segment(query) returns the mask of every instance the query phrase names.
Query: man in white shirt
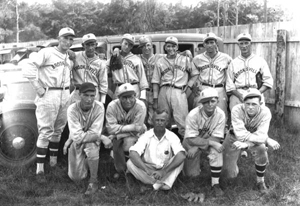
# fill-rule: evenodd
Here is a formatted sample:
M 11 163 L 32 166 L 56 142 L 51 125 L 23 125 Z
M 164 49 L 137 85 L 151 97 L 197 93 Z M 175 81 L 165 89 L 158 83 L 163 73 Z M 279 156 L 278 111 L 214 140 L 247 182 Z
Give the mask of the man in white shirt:
M 172 132 L 165 128 L 168 122 L 168 115 L 167 111 L 163 110 L 161 111 L 156 111 L 153 118 L 154 128 L 148 131 L 141 136 L 138 140 L 136 144 L 129 149 L 130 153 L 130 158 L 127 162 L 127 167 L 129 172 L 136 178 L 144 183 L 153 185 L 154 190 L 169 190 L 172 186 L 177 177 L 181 171 L 183 167 L 183 163 L 185 159 L 186 154 L 184 149 L 181 144 L 179 138 Z

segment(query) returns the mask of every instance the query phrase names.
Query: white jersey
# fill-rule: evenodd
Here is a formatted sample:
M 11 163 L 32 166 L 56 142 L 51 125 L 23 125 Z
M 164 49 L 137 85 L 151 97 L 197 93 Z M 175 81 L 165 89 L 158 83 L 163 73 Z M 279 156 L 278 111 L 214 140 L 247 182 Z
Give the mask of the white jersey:
M 268 65 L 266 61 L 262 58 L 254 54 L 252 54 L 246 59 L 240 55 L 233 60 L 229 66 L 227 74 L 226 85 L 226 91 L 228 92 L 239 89 L 247 87 L 247 88 L 251 87 L 252 88 L 258 88 L 256 80 L 256 75 L 259 71 L 261 73 L 263 85 L 267 87 L 272 88 L 273 84 L 273 79 Z
M 38 78 L 39 83 L 43 88 L 52 87 L 70 87 L 70 72 L 73 65 L 72 61 L 69 58 L 68 54 L 64 54 L 58 51 L 57 47 L 48 47 L 50 48 L 45 48 L 39 51 L 38 54 L 28 61 L 27 65 L 23 71 L 23 77 L 30 79 L 34 79 Z
M 103 94 L 107 94 L 108 86 L 108 79 L 106 65 L 106 61 L 102 60 L 96 55 L 92 58 L 88 58 L 83 50 L 80 52 L 76 52 L 76 61 L 72 71 L 73 77 L 73 83 L 76 85 L 80 85 L 85 82 L 89 82 L 94 84 L 98 89 L 99 92 Z
M 218 85 L 222 84 L 225 85 L 226 78 L 226 74 L 228 66 L 231 63 L 232 59 L 229 55 L 226 54 L 218 51 L 214 58 L 211 58 L 205 53 L 200 54 L 194 57 L 193 62 L 200 73 L 197 83 L 203 83 L 211 85 Z

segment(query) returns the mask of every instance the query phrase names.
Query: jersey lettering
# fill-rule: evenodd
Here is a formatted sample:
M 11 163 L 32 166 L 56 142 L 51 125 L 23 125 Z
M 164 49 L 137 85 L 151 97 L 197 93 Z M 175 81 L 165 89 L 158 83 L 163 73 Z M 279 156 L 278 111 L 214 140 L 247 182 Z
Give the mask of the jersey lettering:
M 243 73 L 247 72 L 247 71 L 251 72 L 255 74 L 258 72 L 256 69 L 247 67 L 245 68 L 244 68 L 240 70 L 234 75 L 234 79 L 236 79 Z
M 65 66 L 65 62 L 63 61 L 59 61 L 61 62 L 57 62 L 53 64 L 53 69 L 57 69 L 56 68 L 61 66 Z

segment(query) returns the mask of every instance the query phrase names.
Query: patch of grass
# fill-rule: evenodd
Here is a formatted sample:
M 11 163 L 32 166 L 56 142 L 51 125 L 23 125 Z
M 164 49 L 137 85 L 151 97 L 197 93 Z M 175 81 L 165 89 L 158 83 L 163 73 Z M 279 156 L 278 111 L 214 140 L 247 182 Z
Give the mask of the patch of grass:
M 184 194 L 187 192 L 201 192 L 206 194 L 205 202 L 201 205 L 208 206 L 222 205 L 239 206 L 265 206 L 300 205 L 300 141 L 297 133 L 288 133 L 286 129 L 275 127 L 270 128 L 270 136 L 280 142 L 281 146 L 280 150 L 276 152 L 269 150 L 269 157 L 270 163 L 267 168 L 265 179 L 270 188 L 270 193 L 266 195 L 262 196 L 256 191 L 252 189 L 255 183 L 256 176 L 253 158 L 249 154 L 248 158 L 239 158 L 239 165 L 240 173 L 236 179 L 221 179 L 221 185 L 225 193 L 224 197 L 214 198 L 210 193 L 210 173 L 207 158 L 204 153 L 202 156 L 201 175 L 197 178 L 187 178 L 181 175 L 179 177 L 170 191 L 153 191 L 150 186 L 148 191 L 140 195 L 140 184 L 137 184 L 132 188 L 133 194 L 129 194 L 126 184 L 125 178 L 122 177 L 117 181 L 112 178 L 114 171 L 113 165 L 111 160 L 107 154 L 101 156 L 99 171 L 99 190 L 96 195 L 87 198 L 83 195 L 88 184 L 87 180 L 75 184 L 67 177 L 67 163 L 64 158 L 58 168 L 54 170 L 46 166 L 46 176 L 48 183 L 44 185 L 38 184 L 35 179 L 35 166 L 33 165 L 27 168 L 15 169 L 11 169 L 0 167 L 0 202 L 2 206 L 17 205 L 50 205 L 76 206 L 89 205 L 93 206 L 100 205 L 186 205 L 199 205 L 199 203 L 191 203 L 181 198 L 179 194 Z

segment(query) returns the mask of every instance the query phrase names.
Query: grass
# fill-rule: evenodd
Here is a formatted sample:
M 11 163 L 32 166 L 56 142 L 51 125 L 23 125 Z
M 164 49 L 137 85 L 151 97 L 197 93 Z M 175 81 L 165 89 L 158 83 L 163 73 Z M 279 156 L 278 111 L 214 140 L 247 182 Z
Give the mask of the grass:
M 255 174 L 254 163 L 250 154 L 247 158 L 240 158 L 239 163 L 240 172 L 237 178 L 231 180 L 227 179 L 221 179 L 221 184 L 224 189 L 225 195 L 219 198 L 215 198 L 210 195 L 210 173 L 206 156 L 203 155 L 201 166 L 202 171 L 200 177 L 196 178 L 186 178 L 180 175 L 173 187 L 170 191 L 157 191 L 149 190 L 144 194 L 140 194 L 138 184 L 132 188 L 134 195 L 129 195 L 125 179 L 121 177 L 119 180 L 115 181 L 112 177 L 114 173 L 113 164 L 107 153 L 104 153 L 101 157 L 99 171 L 99 190 L 96 195 L 86 198 L 83 194 L 87 186 L 87 180 L 80 183 L 75 183 L 70 180 L 67 175 L 67 161 L 65 157 L 60 159 L 59 165 L 58 169 L 52 170 L 46 166 L 48 184 L 44 185 L 38 184 L 35 180 L 35 166 L 33 165 L 27 168 L 11 169 L 5 168 L 0 166 L 0 206 L 19 205 L 61 205 L 65 206 L 98 205 L 199 205 L 199 203 L 190 203 L 179 196 L 188 192 L 204 192 L 206 196 L 204 203 L 201 205 L 208 206 L 220 205 L 241 206 L 260 206 L 293 205 L 300 205 L 300 142 L 297 134 L 278 127 L 273 126 L 270 130 L 270 136 L 279 141 L 281 145 L 281 149 L 275 152 L 269 151 L 270 164 L 267 168 L 265 179 L 271 190 L 269 194 L 262 196 L 256 191 L 252 189 L 255 183 Z

